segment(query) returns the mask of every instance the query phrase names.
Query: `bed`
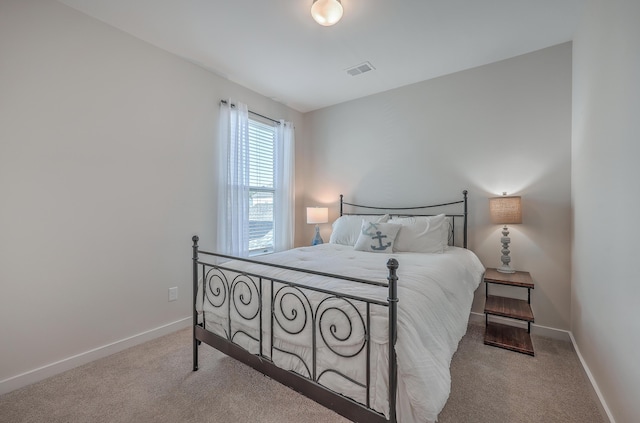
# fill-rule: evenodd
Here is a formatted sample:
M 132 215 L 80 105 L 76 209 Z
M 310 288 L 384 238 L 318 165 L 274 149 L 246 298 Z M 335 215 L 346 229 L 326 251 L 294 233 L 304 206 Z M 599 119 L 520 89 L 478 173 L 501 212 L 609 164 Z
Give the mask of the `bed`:
M 448 397 L 450 386 L 449 364 L 460 340 L 466 331 L 473 294 L 481 279 L 484 269 L 477 257 L 467 249 L 467 194 L 464 190 L 462 200 L 427 206 L 403 208 L 384 208 L 347 203 L 340 196 L 340 213 L 329 243 L 248 259 L 234 257 L 200 250 L 197 236 L 193 236 L 193 349 L 194 371 L 198 369 L 198 347 L 203 342 L 273 378 L 356 422 L 401 422 L 406 423 L 435 421 Z M 434 213 L 444 208 L 459 208 L 457 213 Z

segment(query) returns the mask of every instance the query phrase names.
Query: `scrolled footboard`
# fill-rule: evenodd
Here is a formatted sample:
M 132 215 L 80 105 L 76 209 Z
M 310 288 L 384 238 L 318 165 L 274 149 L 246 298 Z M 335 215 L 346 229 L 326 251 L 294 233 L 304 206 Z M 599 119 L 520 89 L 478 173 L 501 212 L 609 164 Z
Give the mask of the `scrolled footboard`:
M 204 342 L 309 397 L 319 403 L 356 422 L 395 422 L 397 375 L 395 344 L 397 329 L 397 261 L 391 258 L 388 263 L 388 283 L 376 282 L 228 256 L 199 250 L 198 237 L 193 236 L 194 327 L 193 332 L 193 347 L 194 371 L 198 369 L 198 344 Z M 388 317 L 388 332 L 383 345 L 388 351 L 388 369 L 384 369 L 388 392 L 388 410 L 375 410 L 371 404 L 372 372 L 380 373 L 372 357 L 372 330 L 380 337 L 379 329 L 372 321 L 372 315 L 380 317 L 380 310 L 386 310 Z M 350 283 L 368 284 L 389 289 L 387 300 L 333 291 L 301 283 L 296 275 L 302 278 L 312 275 L 344 280 Z M 243 263 L 256 264 L 267 269 L 287 270 L 279 273 L 255 271 L 256 266 L 241 268 L 236 267 Z M 220 263 L 217 259 L 234 260 Z

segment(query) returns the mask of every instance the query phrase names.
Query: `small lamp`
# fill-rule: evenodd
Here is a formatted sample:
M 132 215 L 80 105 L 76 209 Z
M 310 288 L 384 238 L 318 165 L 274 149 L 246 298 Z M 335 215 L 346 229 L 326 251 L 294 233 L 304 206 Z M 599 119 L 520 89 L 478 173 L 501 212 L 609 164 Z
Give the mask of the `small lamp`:
M 312 240 L 311 245 L 323 244 L 323 241 L 320 235 L 319 230 L 319 223 L 328 223 L 328 208 L 324 207 L 307 207 L 307 224 L 315 224 L 315 235 Z
M 342 18 L 343 12 L 343 7 L 340 0 L 314 0 L 311 7 L 311 14 L 316 22 L 323 26 L 330 26 L 335 24 Z
M 490 214 L 492 223 L 503 224 L 504 226 L 501 239 L 502 246 L 501 255 L 502 266 L 496 270 L 503 273 L 515 273 L 515 271 L 509 264 L 511 260 L 509 256 L 510 252 L 509 247 L 510 239 L 507 224 L 518 224 L 522 223 L 521 196 L 507 196 L 505 191 L 502 197 L 495 197 L 489 199 Z

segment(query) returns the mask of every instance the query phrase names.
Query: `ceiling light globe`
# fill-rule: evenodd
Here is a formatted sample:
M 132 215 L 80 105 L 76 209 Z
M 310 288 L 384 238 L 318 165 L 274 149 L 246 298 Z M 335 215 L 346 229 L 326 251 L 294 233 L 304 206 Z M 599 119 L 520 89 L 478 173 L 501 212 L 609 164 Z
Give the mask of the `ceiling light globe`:
M 333 25 L 339 21 L 343 14 L 343 8 L 340 0 L 314 0 L 311 9 L 311 14 L 315 21 L 321 25 L 325 26 L 329 26 Z

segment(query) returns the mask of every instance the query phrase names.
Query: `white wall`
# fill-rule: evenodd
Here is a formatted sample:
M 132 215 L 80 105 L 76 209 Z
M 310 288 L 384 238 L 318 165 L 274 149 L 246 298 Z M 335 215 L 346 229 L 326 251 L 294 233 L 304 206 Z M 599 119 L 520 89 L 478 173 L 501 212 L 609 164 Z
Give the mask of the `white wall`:
M 251 109 L 272 117 L 292 120 L 301 132 L 302 115 L 54 1 L 3 0 L 0 4 L 0 336 L 0 393 L 29 380 L 16 376 L 190 316 L 191 235 L 200 233 L 203 246 L 214 246 L 215 197 L 214 142 L 217 130 L 218 100 L 229 97 L 247 103 Z M 168 287 L 179 287 L 179 301 L 168 303 Z
M 570 241 L 571 44 L 567 43 L 511 59 L 400 88 L 305 114 L 306 150 L 300 157 L 305 160 L 305 205 L 330 205 L 332 220 L 338 216 L 337 201 L 341 193 L 352 201 L 385 205 L 421 205 L 461 198 L 461 191 L 466 188 L 470 193 L 469 245 L 488 268 L 500 265 L 500 227 L 489 223 L 488 198 L 503 193 L 523 195 L 524 224 L 511 226 L 512 265 L 516 268 L 530 271 L 536 284 L 532 299 L 537 324 L 568 330 L 570 314 Z M 482 312 L 484 304 L 484 286 L 476 294 L 473 311 Z M 311 226 L 298 231 L 298 243 L 308 243 L 312 235 Z M 330 233 L 330 225 L 323 225 L 322 234 L 326 241 Z
M 574 215 L 572 305 L 572 330 L 580 352 L 593 375 L 615 421 L 622 423 L 640 421 L 640 362 L 637 357 L 640 346 L 640 277 L 635 266 L 640 228 L 635 222 L 640 208 L 638 159 L 640 155 L 640 2 L 633 0 L 593 1 L 587 2 L 586 11 L 574 41 L 572 175 L 572 199 Z

